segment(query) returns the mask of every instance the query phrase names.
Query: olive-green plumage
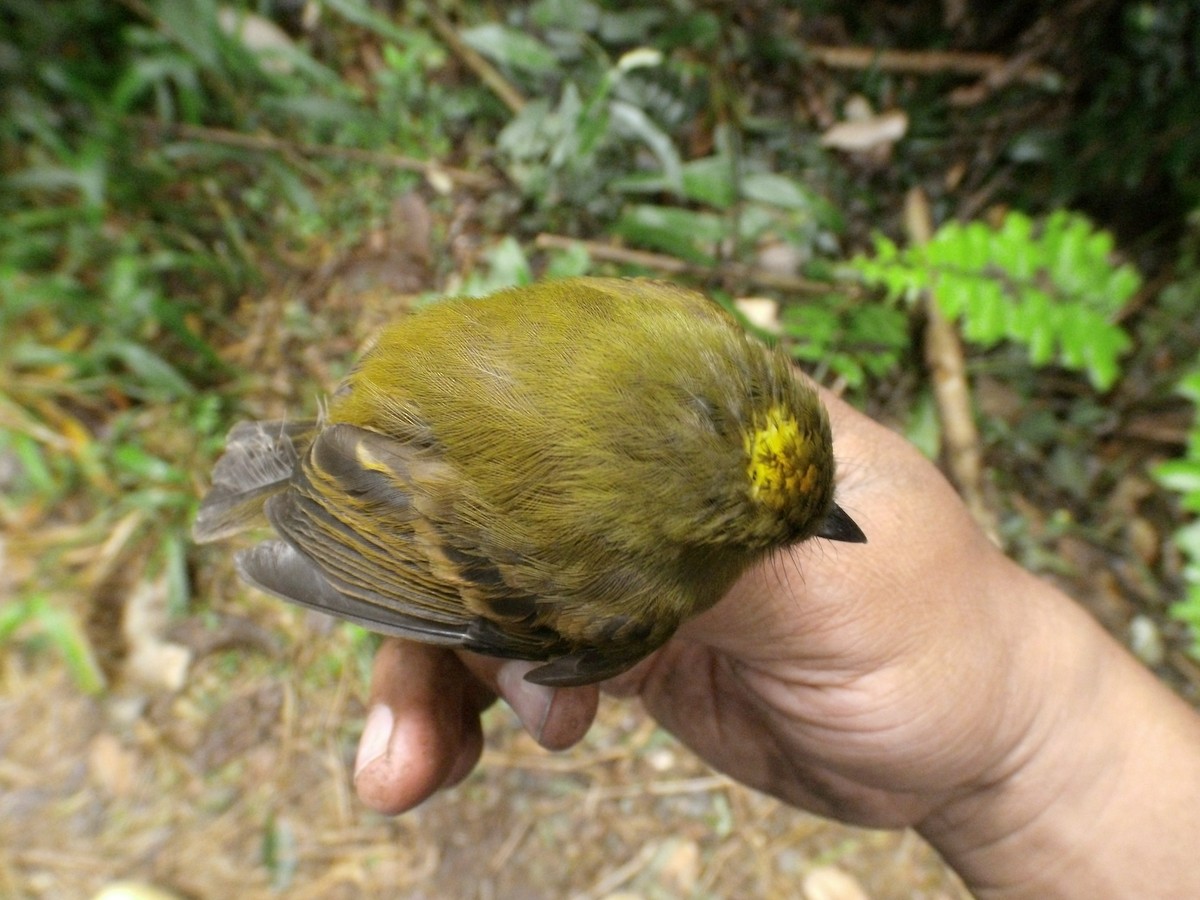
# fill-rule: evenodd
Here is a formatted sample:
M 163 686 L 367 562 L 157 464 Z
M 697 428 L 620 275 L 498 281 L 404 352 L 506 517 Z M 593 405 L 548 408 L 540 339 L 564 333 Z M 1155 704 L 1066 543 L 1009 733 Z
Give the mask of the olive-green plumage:
M 564 280 L 432 305 L 386 329 L 338 389 L 321 422 L 243 423 L 235 428 L 195 524 L 197 540 L 214 540 L 249 526 L 262 510 L 280 537 L 238 555 L 242 576 L 271 592 L 384 632 L 509 657 L 550 661 L 527 677 L 556 685 L 588 683 L 617 674 L 663 643 L 686 618 L 713 605 L 746 567 L 770 551 L 815 535 L 860 542 L 863 534 L 834 502 L 834 464 L 827 416 L 812 388 L 794 379 L 787 358 L 748 338 L 725 312 L 697 293 L 660 282 L 596 278 Z

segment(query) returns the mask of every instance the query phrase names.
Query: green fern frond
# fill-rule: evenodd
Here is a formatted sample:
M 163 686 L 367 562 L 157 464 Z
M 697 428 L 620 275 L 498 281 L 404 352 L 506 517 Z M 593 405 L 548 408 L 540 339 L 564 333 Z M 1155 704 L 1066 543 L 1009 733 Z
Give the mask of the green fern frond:
M 867 284 L 883 288 L 890 297 L 912 302 L 924 292 L 931 292 L 942 312 L 961 327 L 966 340 L 986 348 L 1006 339 L 1025 345 L 1035 366 L 1053 361 L 1086 374 L 1098 389 L 1108 389 L 1120 375 L 1119 359 L 1131 346 L 1130 338 L 1113 320 L 1142 283 L 1134 267 L 1113 265 L 1113 236 L 1097 229 L 1083 216 L 1059 210 L 1038 224 L 1022 213 L 1012 212 L 995 229 L 980 222 L 945 224 L 925 246 L 901 248 L 884 236 L 877 236 L 874 257 L 857 257 L 851 265 Z

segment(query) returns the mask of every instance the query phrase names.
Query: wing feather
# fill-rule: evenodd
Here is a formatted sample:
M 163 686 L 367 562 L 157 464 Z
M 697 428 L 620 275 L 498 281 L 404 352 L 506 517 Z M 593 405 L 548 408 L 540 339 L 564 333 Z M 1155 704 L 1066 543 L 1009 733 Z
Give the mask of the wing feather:
M 569 651 L 573 646 L 546 623 L 554 601 L 530 595 L 517 588 L 511 564 L 498 564 L 463 510 L 471 505 L 456 471 L 426 442 L 410 443 L 344 423 L 324 427 L 293 473 L 287 490 L 268 499 L 264 512 L 290 552 L 271 542 L 242 555 L 240 564 L 247 579 L 284 598 L 355 621 L 375 631 L 458 645 L 493 655 L 540 660 Z M 369 532 L 360 527 L 365 522 L 372 524 Z
M 288 543 L 276 540 L 261 543 L 236 555 L 235 559 L 239 574 L 249 583 L 265 591 L 302 606 L 351 621 L 372 631 L 447 646 L 461 645 L 466 637 L 467 626 L 436 623 L 423 618 L 405 615 L 395 610 L 351 596 L 336 588 L 326 577 L 322 569 Z
M 235 425 L 229 433 L 225 452 L 214 467 L 212 487 L 202 502 L 193 525 L 193 537 L 197 542 L 204 543 L 220 540 L 247 529 L 261 520 L 265 502 L 286 488 L 295 470 L 299 455 L 298 446 L 305 447 L 317 425 L 314 421 L 288 422 L 281 421 L 259 422 L 243 421 Z

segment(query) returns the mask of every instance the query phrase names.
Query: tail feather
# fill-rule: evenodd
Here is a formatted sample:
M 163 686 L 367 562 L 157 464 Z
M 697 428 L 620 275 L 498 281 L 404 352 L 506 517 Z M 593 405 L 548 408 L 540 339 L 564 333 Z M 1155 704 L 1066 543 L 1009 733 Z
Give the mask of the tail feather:
M 293 473 L 300 455 L 305 451 L 316 429 L 314 421 L 290 422 L 239 422 L 229 433 L 225 452 L 214 467 L 212 487 L 202 502 L 193 525 L 193 537 L 199 544 L 220 540 L 259 524 L 264 524 L 263 507 L 267 499 L 285 488 Z

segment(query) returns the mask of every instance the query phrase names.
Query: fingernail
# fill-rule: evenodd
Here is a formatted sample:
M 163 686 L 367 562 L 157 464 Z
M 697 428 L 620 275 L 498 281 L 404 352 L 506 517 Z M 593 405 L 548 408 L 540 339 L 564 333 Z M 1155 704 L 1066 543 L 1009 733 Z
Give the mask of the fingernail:
M 377 704 L 369 712 L 359 744 L 355 766 L 355 778 L 366 767 L 385 754 L 387 750 L 394 724 L 394 718 L 391 710 L 386 704 Z
M 497 674 L 497 683 L 501 694 L 514 711 L 524 727 L 536 740 L 541 741 L 543 731 L 551 709 L 555 694 L 555 689 L 545 685 L 536 684 L 525 680 L 525 675 L 539 664 L 523 661 L 515 661 L 502 664 Z

